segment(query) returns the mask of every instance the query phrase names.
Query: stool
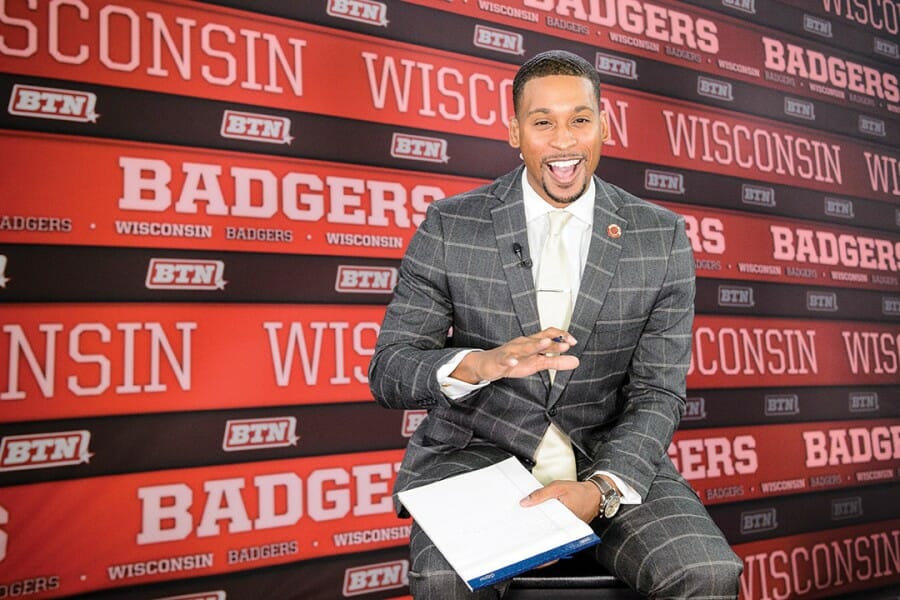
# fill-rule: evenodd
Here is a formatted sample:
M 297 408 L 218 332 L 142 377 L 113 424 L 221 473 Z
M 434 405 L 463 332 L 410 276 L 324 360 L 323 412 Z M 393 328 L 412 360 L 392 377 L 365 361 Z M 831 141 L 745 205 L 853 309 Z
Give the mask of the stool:
M 504 596 L 504 600 L 580 600 L 584 599 L 621 600 L 640 600 L 642 596 L 631 590 L 613 575 L 603 572 L 602 568 L 588 556 L 579 553 L 548 566 L 532 570 L 515 577 L 511 581 L 508 591 Z

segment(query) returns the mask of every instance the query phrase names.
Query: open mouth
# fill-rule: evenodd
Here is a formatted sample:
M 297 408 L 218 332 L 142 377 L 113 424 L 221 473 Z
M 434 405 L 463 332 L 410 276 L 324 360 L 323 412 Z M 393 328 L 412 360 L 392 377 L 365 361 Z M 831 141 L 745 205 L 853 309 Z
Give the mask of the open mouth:
M 561 183 L 569 183 L 574 179 L 577 174 L 579 165 L 583 160 L 579 158 L 547 161 L 546 164 L 555 179 Z

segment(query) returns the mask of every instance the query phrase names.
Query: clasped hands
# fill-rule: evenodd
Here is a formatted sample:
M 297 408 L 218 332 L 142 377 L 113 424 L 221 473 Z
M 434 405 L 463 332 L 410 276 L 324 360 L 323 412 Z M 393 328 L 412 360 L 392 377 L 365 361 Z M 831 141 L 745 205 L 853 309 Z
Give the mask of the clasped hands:
M 546 369 L 553 369 L 558 371 L 575 369 L 579 364 L 579 358 L 563 354 L 577 343 L 576 339 L 566 331 L 551 327 L 530 336 L 520 336 L 492 349 L 467 354 L 452 373 L 451 377 L 473 384 L 509 377 L 525 377 Z

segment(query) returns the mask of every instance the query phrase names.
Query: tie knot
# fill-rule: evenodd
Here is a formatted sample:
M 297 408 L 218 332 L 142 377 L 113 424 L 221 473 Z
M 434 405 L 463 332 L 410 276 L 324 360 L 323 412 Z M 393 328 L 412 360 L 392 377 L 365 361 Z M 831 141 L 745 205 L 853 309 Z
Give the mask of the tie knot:
M 549 235 L 554 236 L 560 235 L 568 220 L 572 217 L 572 213 L 564 210 L 556 210 L 547 213 L 549 220 Z

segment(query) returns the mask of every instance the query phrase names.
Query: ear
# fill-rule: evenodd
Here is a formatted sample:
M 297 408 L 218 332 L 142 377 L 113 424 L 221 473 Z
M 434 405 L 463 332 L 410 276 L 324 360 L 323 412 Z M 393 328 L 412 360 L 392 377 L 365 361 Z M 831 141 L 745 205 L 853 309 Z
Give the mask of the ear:
M 520 135 L 519 124 L 517 118 L 513 117 L 509 122 L 508 127 L 508 142 L 511 147 L 516 148 L 520 148 Z
M 606 143 L 610 138 L 610 130 L 607 112 L 604 110 L 600 110 L 600 127 L 601 129 L 600 134 L 601 138 L 601 142 Z

